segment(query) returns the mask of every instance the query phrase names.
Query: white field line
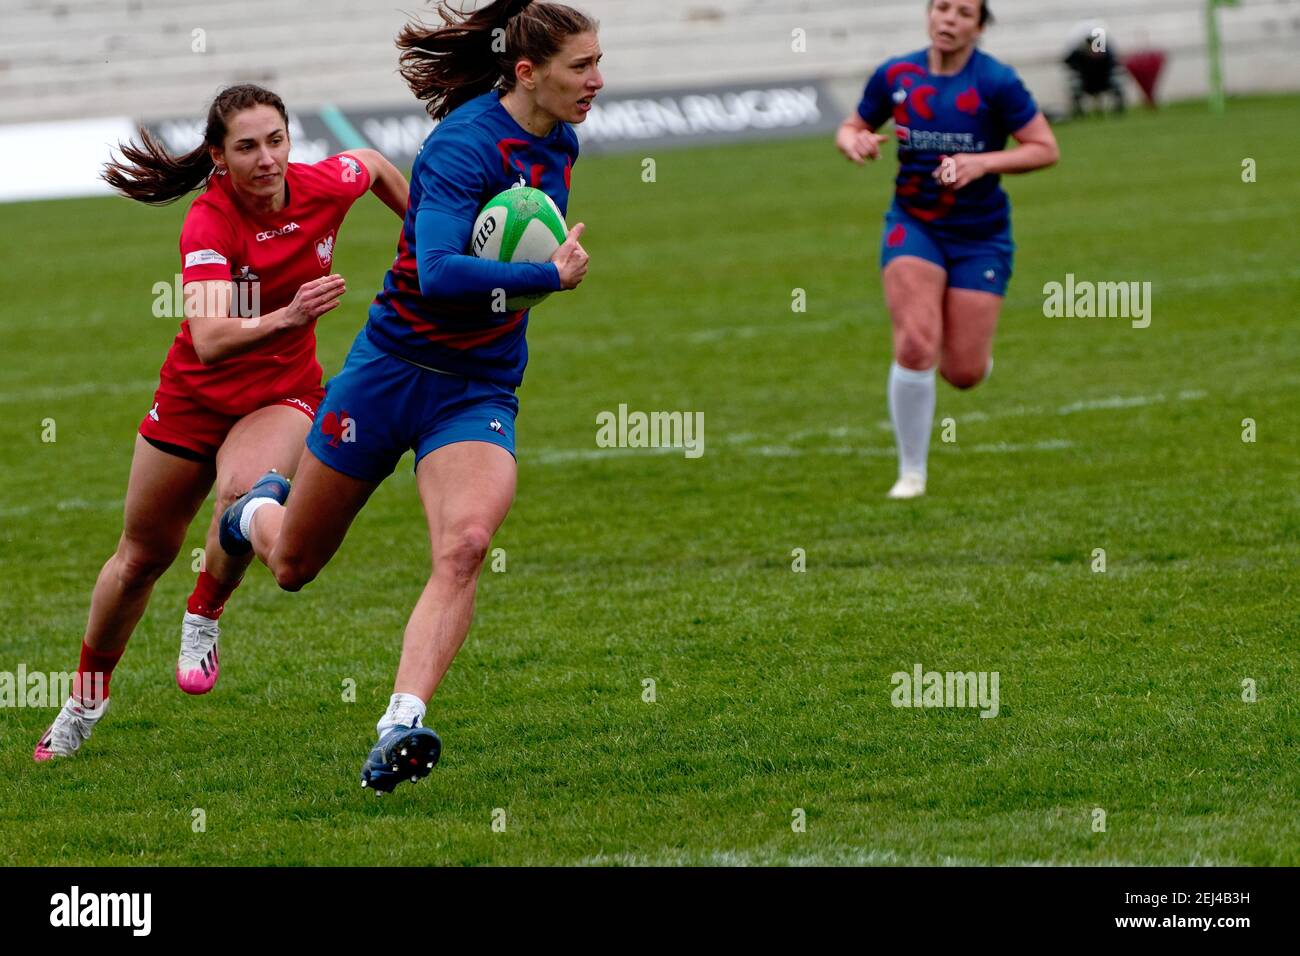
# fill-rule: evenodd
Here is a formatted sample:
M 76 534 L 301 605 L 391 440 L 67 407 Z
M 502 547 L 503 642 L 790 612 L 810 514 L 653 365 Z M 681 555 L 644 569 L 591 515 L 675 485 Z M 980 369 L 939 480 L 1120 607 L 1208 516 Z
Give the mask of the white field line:
M 36 387 L 14 391 L 0 393 L 0 405 L 46 401 L 54 401 L 91 395 L 115 395 L 133 393 L 138 393 L 146 411 L 152 402 L 152 397 L 159 384 L 156 378 L 134 382 L 114 383 L 82 382 L 73 384 Z
M 520 456 L 525 462 L 545 465 L 563 463 L 574 461 L 601 460 L 617 457 L 629 457 L 649 455 L 684 455 L 684 449 L 676 447 L 642 448 L 615 448 L 567 449 L 557 448 L 529 450 L 520 450 Z
M 1127 408 L 1166 403 L 1167 401 L 1182 402 L 1199 400 L 1206 397 L 1207 393 L 1201 390 L 1185 390 L 1180 392 L 1172 399 L 1167 399 L 1163 394 L 1131 396 L 1114 396 L 1106 398 L 1080 401 L 1058 408 L 1056 414 L 1062 416 L 1088 411 Z
M 760 435 L 750 432 L 728 434 L 712 440 L 744 455 L 758 457 L 794 457 L 819 455 L 873 457 L 893 457 L 896 453 L 893 447 L 834 445 L 815 447 L 794 447 L 797 443 L 813 439 L 852 439 L 855 434 L 866 440 L 866 428 L 837 427 L 797 431 L 783 437 Z M 1064 406 L 1013 406 L 993 412 L 969 412 L 958 417 L 958 423 L 1031 416 L 1068 416 L 1085 412 L 1121 410 L 1170 403 L 1197 401 L 1208 397 L 1204 390 L 1182 390 L 1170 398 L 1161 393 L 1130 396 L 1112 396 L 1078 401 Z M 522 461 L 546 465 L 644 455 L 684 455 L 681 448 L 662 447 L 658 448 L 557 448 L 521 449 Z M 999 442 L 955 447 L 938 444 L 934 449 L 939 453 L 1010 454 L 1064 450 L 1074 446 L 1071 442 L 1059 438 L 1030 443 Z M 877 430 L 892 431 L 891 422 L 884 420 L 876 423 Z M 710 441 L 706 438 L 705 455 Z
M 1204 390 L 1182 390 L 1170 398 L 1161 393 L 1148 395 L 1114 396 L 1084 400 L 1058 407 L 1034 406 L 1008 406 L 993 412 L 974 411 L 961 414 L 956 420 L 960 422 L 977 422 L 1016 417 L 1065 416 L 1086 412 L 1132 408 L 1163 404 L 1198 401 L 1209 396 Z M 881 420 L 876 423 L 877 430 L 892 431 L 892 424 L 887 420 Z
M 1181 277 L 1153 282 L 1153 291 L 1158 292 L 1164 289 L 1179 290 L 1194 290 L 1210 288 L 1252 285 L 1258 285 L 1300 278 L 1300 267 L 1267 271 L 1257 270 L 1244 270 L 1231 273 L 1214 272 Z
M 817 322 L 803 322 L 796 316 L 792 321 L 779 324 L 751 324 L 713 327 L 670 336 L 664 341 L 683 342 L 693 345 L 706 345 L 736 339 L 745 340 L 771 335 L 796 335 L 850 331 L 857 330 L 857 319 L 849 316 Z M 620 334 L 598 339 L 575 336 L 558 336 L 551 344 L 555 353 L 574 354 L 590 354 L 599 352 L 644 350 L 648 340 L 645 335 Z M 872 321 L 879 322 L 880 316 L 875 314 Z
M 767 444 L 750 446 L 723 438 L 720 442 L 728 446 L 727 457 L 744 456 L 750 457 L 791 458 L 811 456 L 872 457 L 894 457 L 896 452 L 893 446 L 849 446 L 845 445 L 796 447 L 786 444 Z M 532 452 L 522 451 L 521 457 L 525 463 L 547 465 L 581 461 L 608 460 L 615 457 L 632 457 L 652 455 L 669 455 L 684 456 L 684 449 L 676 447 L 642 448 L 539 449 Z M 999 442 L 957 447 L 942 445 L 936 446 L 934 452 L 941 454 L 959 453 L 974 454 L 1015 454 L 1029 452 L 1059 451 L 1074 447 L 1072 443 L 1061 438 L 1030 443 L 1013 443 Z M 706 440 L 704 455 L 708 456 L 708 444 Z M 810 433 L 800 433 L 810 437 Z
M 798 448 L 783 444 L 768 444 L 749 447 L 723 441 L 730 446 L 729 457 L 737 453 L 747 457 L 772 458 L 793 458 L 809 456 L 892 458 L 896 453 L 893 447 L 822 446 Z M 521 453 L 525 464 L 551 465 L 580 461 L 596 461 L 614 458 L 653 455 L 684 455 L 681 447 L 645 448 L 540 449 L 531 453 Z M 996 454 L 1061 451 L 1073 447 L 1073 443 L 1060 439 L 1051 439 L 1033 443 L 989 443 L 953 448 L 941 445 L 936 448 L 937 453 Z M 52 505 L 23 505 L 0 508 L 0 519 L 18 518 L 52 509 L 58 512 L 98 510 L 121 510 L 123 499 L 89 500 L 75 498 L 57 501 Z
M 1280 282 L 1284 283 L 1300 277 L 1300 267 L 1265 270 L 1242 270 L 1231 272 L 1214 272 L 1158 279 L 1132 272 L 1108 267 L 1083 274 L 1076 273 L 1076 278 L 1098 281 L 1151 281 L 1153 293 L 1189 291 L 1209 289 L 1267 285 Z M 1016 308 L 1028 307 L 1035 302 L 1042 303 L 1043 295 L 1032 280 L 1018 278 L 1012 285 L 1012 294 L 1007 301 Z M 1046 282 L 1060 281 L 1064 278 L 1044 273 L 1037 276 Z M 1048 321 L 1094 321 L 1087 319 L 1044 319 Z
M 869 457 L 895 457 L 897 451 L 892 447 L 819 446 L 798 448 L 785 445 L 764 445 L 751 448 L 740 448 L 742 454 L 760 457 L 800 457 L 818 455 L 826 456 Z M 1058 451 L 1073 447 L 1073 443 L 1062 439 L 1051 439 L 1033 443 L 1011 443 L 1001 442 L 959 447 L 940 445 L 932 449 L 932 453 L 1018 454 L 1027 452 Z
M 724 326 L 696 331 L 687 335 L 686 340 L 692 344 L 706 344 L 732 338 L 747 339 L 775 332 L 787 332 L 801 334 L 812 332 L 827 332 L 840 330 L 852 322 L 845 319 L 817 322 L 801 322 L 796 319 L 790 323 L 776 326 L 761 325 Z
M 59 500 L 51 505 L 43 504 L 32 504 L 0 508 L 0 519 L 22 517 L 35 513 L 47 512 L 51 510 L 59 512 L 102 510 L 121 511 L 124 505 L 124 498 L 94 500 L 74 498 Z

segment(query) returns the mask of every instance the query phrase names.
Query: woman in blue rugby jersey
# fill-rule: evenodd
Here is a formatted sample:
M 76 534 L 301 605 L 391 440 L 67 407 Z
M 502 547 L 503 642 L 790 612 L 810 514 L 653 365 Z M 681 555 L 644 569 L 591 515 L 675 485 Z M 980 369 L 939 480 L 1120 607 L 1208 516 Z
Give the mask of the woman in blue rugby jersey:
M 928 0 L 929 47 L 883 63 L 869 80 L 858 108 L 839 128 L 835 145 L 855 164 L 878 159 L 885 137 L 877 132 L 890 118 L 894 119 L 900 165 L 894 201 L 886 216 L 881 255 L 884 291 L 893 326 L 893 356 L 887 393 L 899 456 L 899 473 L 889 498 L 912 498 L 925 494 L 929 443 L 935 404 L 935 369 L 956 388 L 973 388 L 992 368 L 992 341 L 1012 271 L 1013 253 L 1009 200 L 1000 185 L 1000 175 L 1029 172 L 1056 164 L 1060 153 L 1050 126 L 1014 70 L 976 48 L 991 15 L 985 0 Z M 1005 150 L 1008 135 L 1020 144 Z
M 432 573 L 407 623 L 393 696 L 377 728 L 379 739 L 362 769 L 362 784 L 382 793 L 427 774 L 439 757 L 440 739 L 422 724 L 428 702 L 467 635 L 481 563 L 515 496 L 515 394 L 527 361 L 525 334 L 529 313 L 493 310 L 501 295 L 513 296 L 575 288 L 585 276 L 589 256 L 578 242 L 585 225 L 578 223 L 548 263 L 503 263 L 465 254 L 480 209 L 499 192 L 520 184 L 540 188 L 565 212 L 578 143 L 571 124 L 583 122 L 602 84 L 597 24 L 581 12 L 557 3 L 499 0 L 469 15 L 440 4 L 441 27 L 410 23 L 398 37 L 404 79 L 439 123 L 424 143 L 413 165 L 408 208 L 395 260 L 341 371 L 331 379 L 287 501 L 289 484 L 274 472 L 265 476 L 223 516 L 222 545 L 233 553 L 255 551 L 285 590 L 296 591 L 314 578 L 338 549 L 354 517 L 407 450 L 414 450 L 418 491 L 426 513 L 432 548 Z

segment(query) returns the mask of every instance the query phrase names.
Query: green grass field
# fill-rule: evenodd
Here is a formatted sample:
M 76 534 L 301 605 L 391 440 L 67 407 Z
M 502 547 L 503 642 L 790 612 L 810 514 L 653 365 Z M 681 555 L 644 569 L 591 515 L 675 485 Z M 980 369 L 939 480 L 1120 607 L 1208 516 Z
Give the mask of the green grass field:
M 934 442 L 929 498 L 903 504 L 884 500 L 895 469 L 884 394 L 890 342 L 874 263 L 893 165 L 859 171 L 822 139 L 657 153 L 657 183 L 641 182 L 641 155 L 584 159 L 575 171 L 570 221 L 586 221 L 592 269 L 580 292 L 556 297 L 535 312 L 521 416 L 519 497 L 498 539 L 508 570 L 483 573 L 472 634 L 429 710 L 446 752 L 430 779 L 376 801 L 356 778 L 391 688 L 402 626 L 428 572 L 428 544 L 408 458 L 363 512 L 334 563 L 302 594 L 282 594 L 262 567 L 254 568 L 223 617 L 223 678 L 211 696 L 189 699 L 173 683 L 179 623 L 207 511 L 163 580 L 113 682 L 113 710 L 77 758 L 36 766 L 30 752 L 53 710 L 8 708 L 0 717 L 0 862 L 8 864 L 1016 864 L 1300 864 L 1297 417 L 1298 98 L 1240 100 L 1218 121 L 1197 104 L 1059 128 L 1065 159 L 1057 169 L 1011 182 L 1019 250 L 990 382 L 966 394 L 941 385 L 937 417 L 956 420 L 956 443 Z M 153 282 L 171 280 L 184 205 L 161 211 L 109 199 L 0 206 L 4 356 L 0 366 L 0 670 L 73 670 L 93 582 L 116 542 L 131 446 L 176 322 L 150 316 Z M 344 227 L 337 264 L 352 291 L 318 330 L 327 375 L 337 370 L 394 249 L 392 214 L 367 198 Z M 705 455 L 596 448 L 595 416 L 618 407 L 705 413 Z M 1042 287 L 1070 273 L 1081 279 L 1153 283 L 1153 320 L 1044 318 Z M 892 707 L 890 674 L 925 669 L 999 672 L 1001 713 Z M 1257 161 L 1258 183 L 1242 183 L 1243 159 Z M 807 290 L 807 312 L 791 312 L 794 288 Z M 57 442 L 41 442 L 43 419 L 56 419 Z M 793 549 L 806 550 L 807 572 L 792 572 Z M 1257 442 L 1242 442 L 1244 418 L 1257 422 Z

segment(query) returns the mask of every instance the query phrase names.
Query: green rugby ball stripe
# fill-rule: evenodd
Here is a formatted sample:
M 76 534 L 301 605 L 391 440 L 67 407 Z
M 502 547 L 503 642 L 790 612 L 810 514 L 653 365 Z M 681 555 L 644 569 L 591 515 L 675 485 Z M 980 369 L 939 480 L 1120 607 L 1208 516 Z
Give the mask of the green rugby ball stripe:
M 477 217 L 471 236 L 471 250 L 475 256 L 505 262 L 547 262 L 565 239 L 568 231 L 562 214 L 552 199 L 541 190 L 532 187 L 518 186 L 502 192 L 488 202 Z M 529 308 L 546 298 L 549 292 L 534 295 L 518 296 L 507 299 L 506 306 L 512 311 Z

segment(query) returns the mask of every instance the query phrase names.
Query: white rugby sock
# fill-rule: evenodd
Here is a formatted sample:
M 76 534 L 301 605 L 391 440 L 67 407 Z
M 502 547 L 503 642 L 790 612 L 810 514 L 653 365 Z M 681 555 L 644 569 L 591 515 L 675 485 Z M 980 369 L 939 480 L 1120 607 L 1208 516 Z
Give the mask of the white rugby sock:
M 426 704 L 417 696 L 405 693 L 393 693 L 388 708 L 377 724 L 377 731 L 380 739 L 393 727 L 398 725 L 411 726 L 420 726 L 426 712 Z
M 921 371 L 904 368 L 895 362 L 891 365 L 888 388 L 890 413 L 895 433 L 899 459 L 899 474 L 910 471 L 926 476 L 929 444 L 936 401 L 935 368 Z
M 239 531 L 246 541 L 251 542 L 251 525 L 253 517 L 257 510 L 266 504 L 275 502 L 275 499 L 268 497 L 256 497 L 246 503 L 240 516 Z

